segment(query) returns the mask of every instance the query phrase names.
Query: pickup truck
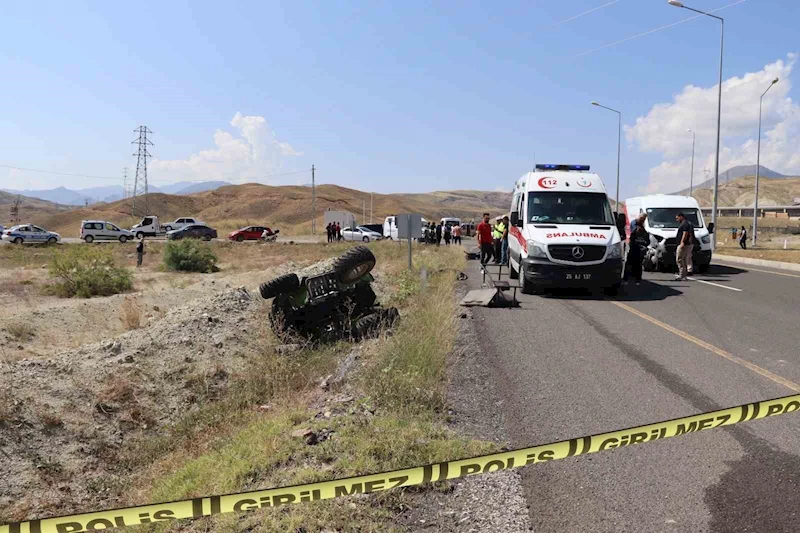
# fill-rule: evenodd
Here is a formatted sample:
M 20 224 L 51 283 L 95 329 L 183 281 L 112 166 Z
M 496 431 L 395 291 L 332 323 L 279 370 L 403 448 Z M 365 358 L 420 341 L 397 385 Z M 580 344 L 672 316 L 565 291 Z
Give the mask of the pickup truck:
M 205 225 L 205 223 L 196 219 L 183 217 L 177 219 L 173 222 L 162 225 L 160 224 L 158 216 L 150 215 L 144 216 L 141 222 L 130 228 L 137 240 L 143 236 L 162 236 L 171 231 L 178 230 L 191 225 Z

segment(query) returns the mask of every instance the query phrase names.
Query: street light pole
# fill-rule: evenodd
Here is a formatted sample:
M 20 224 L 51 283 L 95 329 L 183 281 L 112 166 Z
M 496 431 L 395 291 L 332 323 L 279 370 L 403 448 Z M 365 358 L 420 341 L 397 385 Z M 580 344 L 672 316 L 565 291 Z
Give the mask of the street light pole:
M 620 175 L 620 164 L 621 142 L 621 112 L 606 106 L 602 105 L 595 101 L 590 102 L 595 106 L 603 108 L 618 114 L 618 139 L 617 162 L 616 190 L 615 197 L 615 210 L 619 213 L 619 197 Z
M 721 128 L 721 105 L 722 83 L 723 56 L 724 46 L 724 19 L 718 16 L 708 13 L 686 6 L 681 2 L 677 0 L 668 0 L 668 3 L 673 6 L 685 9 L 720 20 L 721 26 L 720 51 L 718 94 L 718 106 L 716 152 L 714 184 L 714 190 L 712 206 L 712 222 L 716 228 L 718 197 L 719 175 L 720 146 Z M 712 249 L 716 249 L 716 230 L 711 235 L 712 242 L 711 243 Z
M 763 98 L 770 89 L 774 85 L 780 80 L 776 77 L 762 94 L 759 101 L 758 139 L 756 176 L 755 185 L 755 195 L 754 202 L 752 246 L 755 247 L 757 239 L 758 203 L 760 168 L 760 150 L 761 128 L 762 106 Z
M 690 182 L 690 198 L 693 194 L 693 169 L 695 153 L 695 132 L 691 129 L 687 129 L 687 132 L 691 132 L 693 136 L 692 155 L 691 161 Z

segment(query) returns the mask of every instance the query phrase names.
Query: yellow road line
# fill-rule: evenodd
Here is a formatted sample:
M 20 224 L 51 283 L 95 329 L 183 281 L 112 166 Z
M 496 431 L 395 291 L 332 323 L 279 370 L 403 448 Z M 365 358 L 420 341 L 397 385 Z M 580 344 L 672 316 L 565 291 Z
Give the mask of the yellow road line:
M 800 275 L 780 272 L 755 268 L 753 268 L 748 265 L 744 264 L 735 264 L 735 265 L 724 263 L 715 263 L 713 264 L 719 264 L 724 266 L 728 266 L 738 268 L 745 270 L 751 270 L 790 277 L 800 278 Z
M 713 353 L 742 366 L 756 373 L 790 389 L 796 392 L 800 392 L 800 385 L 771 372 L 755 364 L 740 358 L 730 353 L 656 319 L 627 305 L 613 300 L 613 304 L 654 324 Z

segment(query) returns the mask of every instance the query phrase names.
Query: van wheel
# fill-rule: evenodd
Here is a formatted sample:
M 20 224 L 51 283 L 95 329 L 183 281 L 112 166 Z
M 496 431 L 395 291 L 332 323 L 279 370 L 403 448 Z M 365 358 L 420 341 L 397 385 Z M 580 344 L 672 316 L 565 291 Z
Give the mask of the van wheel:
M 87 235 L 84 239 L 86 243 L 92 243 L 94 239 L 95 238 L 91 235 Z
M 137 232 L 135 236 L 137 237 L 135 238 L 141 240 L 144 236 L 143 232 Z

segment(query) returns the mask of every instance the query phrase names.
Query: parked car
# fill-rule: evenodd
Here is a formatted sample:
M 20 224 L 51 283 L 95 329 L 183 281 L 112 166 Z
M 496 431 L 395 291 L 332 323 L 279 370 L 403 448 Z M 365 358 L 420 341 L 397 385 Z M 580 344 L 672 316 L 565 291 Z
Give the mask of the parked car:
M 134 239 L 134 233 L 128 230 L 122 229 L 110 222 L 97 220 L 83 220 L 81 224 L 80 238 L 89 244 L 95 240 L 117 240 L 122 243 Z
M 183 218 L 177 218 L 174 222 L 170 223 L 165 223 L 163 226 L 164 231 L 168 232 L 174 230 L 182 229 L 184 227 L 192 225 L 201 225 L 205 226 L 205 223 L 199 220 L 192 218 L 185 217 Z
M 156 236 L 163 233 L 165 231 L 160 224 L 158 216 L 150 215 L 146 215 L 139 223 L 134 225 L 131 230 L 134 234 L 136 239 L 146 236 Z
M 5 228 L 1 223 L 0 225 L 0 235 L 2 235 L 5 230 Z
M 271 235 L 272 231 L 268 227 L 262 226 L 249 226 L 233 231 L 228 235 L 228 239 L 240 242 L 247 240 L 257 240 L 261 239 L 263 232 L 268 231 Z
M 380 240 L 384 237 L 380 233 L 371 230 L 362 226 L 355 227 L 350 227 L 342 229 L 342 238 L 346 241 L 356 241 L 367 242 Z
M 2 235 L 2 239 L 16 244 L 31 243 L 41 243 L 54 244 L 61 241 L 61 236 L 57 233 L 48 231 L 38 226 L 30 224 L 24 224 L 22 225 L 17 225 L 3 231 Z
M 202 224 L 194 224 L 192 225 L 186 226 L 178 230 L 174 230 L 167 232 L 167 238 L 171 240 L 177 240 L 185 238 L 199 238 L 209 242 L 213 238 L 217 238 L 217 230 Z

